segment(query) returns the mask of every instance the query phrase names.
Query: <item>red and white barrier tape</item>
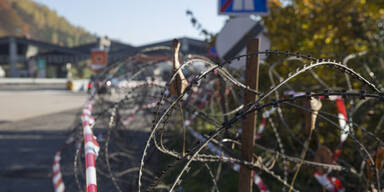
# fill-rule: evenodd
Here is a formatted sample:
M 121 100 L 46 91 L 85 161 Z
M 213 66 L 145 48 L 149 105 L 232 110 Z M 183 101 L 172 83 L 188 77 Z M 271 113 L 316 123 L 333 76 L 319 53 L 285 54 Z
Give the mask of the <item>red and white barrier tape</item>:
M 82 121 L 84 137 L 84 145 L 86 168 L 86 174 L 87 192 L 97 192 L 97 182 L 95 162 L 100 148 L 95 136 L 93 135 L 92 128 L 94 121 L 92 114 L 93 100 L 88 100 L 87 104 L 84 106 L 82 114 Z M 340 127 L 343 129 L 341 135 L 341 144 L 345 141 L 348 135 L 350 128 L 347 122 L 348 119 L 343 98 L 338 96 L 334 97 L 330 96 L 330 100 L 335 100 L 337 105 Z M 321 174 L 317 171 L 314 175 L 318 182 L 329 191 L 334 192 L 343 192 L 344 190 L 339 179 L 332 177 L 328 177 L 327 174 Z M 65 188 L 60 169 L 61 152 L 60 151 L 56 153 L 53 165 L 53 182 L 56 192 L 64 192 Z M 258 130 L 254 138 L 258 140 L 265 129 L 267 117 L 274 113 L 275 108 L 271 108 L 263 113 L 263 117 Z M 185 126 L 193 136 L 202 142 L 206 141 L 206 139 L 190 127 L 191 121 L 198 115 L 195 112 L 190 119 L 184 122 Z M 254 182 L 258 187 L 260 191 L 265 192 L 269 191 L 258 174 L 253 171 L 253 176 Z M 147 85 L 163 85 L 163 82 L 147 81 L 149 82 L 142 82 L 131 85 L 125 85 L 120 87 L 129 88 L 135 88 Z M 218 155 L 228 157 L 221 150 L 211 143 L 208 143 L 208 149 Z M 201 97 L 199 108 L 202 108 L 210 97 L 206 93 L 202 99 Z M 300 92 L 289 91 L 284 93 L 284 95 L 300 96 L 306 93 Z M 231 163 L 232 170 L 239 171 L 241 165 Z M 335 161 L 341 152 L 341 149 L 337 149 L 334 155 Z M 144 108 L 150 108 L 155 107 L 156 103 L 144 105 Z M 133 119 L 134 115 L 130 115 L 129 120 Z M 192 97 L 193 101 L 198 99 Z M 139 108 L 134 108 L 133 111 L 135 111 Z M 73 136 L 71 141 L 73 143 Z
M 319 183 L 326 189 L 331 192 L 344 192 L 345 190 L 341 184 L 341 181 L 335 177 L 331 177 L 326 175 L 328 174 L 323 174 L 319 172 L 315 172 L 314 176 Z
M 257 131 L 255 135 L 254 134 L 254 139 L 256 140 L 260 139 L 263 132 L 264 132 L 267 121 L 267 120 L 270 116 L 271 115 L 275 112 L 276 108 L 272 107 L 271 109 L 264 111 L 262 115 L 262 119 L 259 126 Z M 240 129 L 238 129 L 238 133 L 241 134 L 242 132 L 242 130 Z
M 89 99 L 83 109 L 82 116 L 81 114 L 83 128 L 84 144 L 85 157 L 86 171 L 86 184 L 87 192 L 97 192 L 97 178 L 96 169 L 95 165 L 98 154 L 100 147 L 93 133 L 92 128 L 95 120 L 92 115 L 93 103 L 93 99 Z M 141 82 L 130 85 L 131 84 L 122 87 L 127 88 L 137 88 L 142 86 L 151 85 L 162 85 L 165 83 L 161 82 L 151 81 L 147 81 L 145 82 Z M 154 106 L 156 106 L 154 104 L 150 105 L 143 106 L 147 108 Z M 95 93 L 94 89 L 92 93 Z
M 334 101 L 336 102 L 336 106 L 338 111 L 338 114 L 339 124 L 341 128 L 340 143 L 336 150 L 335 151 L 333 156 L 333 160 L 332 164 L 335 164 L 338 158 L 342 151 L 342 145 L 347 138 L 350 130 L 350 127 L 348 123 L 347 124 L 348 118 L 345 105 L 345 103 L 343 97 L 339 96 L 329 96 L 329 100 Z M 330 192 L 344 192 L 345 190 L 342 185 L 340 180 L 337 178 L 328 176 L 328 174 L 323 174 L 319 172 L 314 172 L 314 176 L 319 183 Z M 285 94 L 283 95 L 301 96 L 306 94 L 303 92 L 287 91 L 283 93 Z M 325 97 L 320 97 L 320 99 L 325 99 Z
M 54 189 L 55 192 L 63 192 L 65 191 L 65 187 L 61 171 L 60 166 L 61 155 L 61 151 L 67 147 L 67 146 L 75 141 L 73 135 L 71 135 L 65 142 L 64 146 L 58 151 L 55 153 L 54 160 L 52 168 L 52 181 Z
M 347 139 L 350 128 L 349 124 L 347 123 L 348 119 L 348 117 L 346 111 L 345 103 L 343 97 L 339 96 L 329 96 L 329 100 L 337 102 L 336 103 L 336 104 L 338 112 L 339 124 L 341 128 L 340 143 L 339 147 L 335 150 L 333 157 L 333 164 L 336 163 L 337 159 L 341 153 L 342 151 L 342 146 L 343 142 Z M 314 175 L 314 176 L 319 183 L 325 188 L 329 191 L 334 192 L 343 192 L 344 190 L 340 180 L 335 177 L 330 177 L 329 178 L 327 174 L 322 174 L 318 172 L 317 171 Z M 305 95 L 305 93 L 303 92 L 289 91 L 285 91 L 284 96 L 290 95 L 295 97 Z M 261 134 L 264 129 L 259 129 L 259 131 L 262 130 L 260 134 Z M 325 99 L 324 97 L 320 97 L 320 99 Z M 265 127 L 260 127 L 263 128 Z
M 82 122 L 84 141 L 84 145 L 86 168 L 86 182 L 87 192 L 97 192 L 97 182 L 95 162 L 100 148 L 95 136 L 93 135 L 92 128 L 95 120 L 92 115 L 93 101 L 90 96 L 86 104 L 83 108 L 81 116 Z M 52 168 L 52 180 L 55 192 L 65 192 L 65 186 L 63 181 L 62 174 L 60 169 L 61 151 L 69 144 L 74 142 L 74 137 L 70 136 L 65 143 L 61 150 L 57 151 L 54 157 L 54 160 Z M 164 86 L 166 82 L 158 81 L 140 81 L 138 82 L 129 83 L 125 84 L 121 84 L 119 88 L 136 88 L 148 85 L 153 86 L 157 85 L 160 86 Z M 144 108 L 151 108 L 157 105 L 155 103 L 144 105 Z M 91 89 L 91 95 L 94 95 L 96 91 L 92 86 Z M 129 119 L 133 119 L 133 115 L 131 115 Z M 135 109 L 135 111 L 139 108 Z
M 341 145 L 347 139 L 350 128 L 349 124 L 347 124 L 348 118 L 345 105 L 344 99 L 340 96 L 330 96 L 329 100 L 336 102 L 337 110 L 338 110 L 339 124 L 342 130 L 341 131 L 340 141 Z M 345 191 L 342 185 L 340 180 L 335 177 L 328 177 L 327 174 L 321 174 L 317 172 L 314 175 L 317 181 L 324 187 L 329 191 L 334 192 L 341 192 Z M 255 136 L 255 140 L 261 138 L 261 135 L 265 129 L 266 123 L 271 114 L 275 112 L 276 108 L 272 108 L 264 112 L 262 116 L 263 117 L 259 126 L 259 128 Z M 191 119 L 185 121 L 185 125 L 192 134 L 193 135 L 202 142 L 205 141 L 204 137 L 200 135 L 192 129 L 189 126 L 193 118 L 198 114 L 194 114 Z M 261 179 L 257 174 L 254 174 L 254 181 L 259 187 L 260 191 L 268 191 Z M 221 151 L 209 142 L 207 148 L 218 155 L 223 155 Z M 306 94 L 303 92 L 287 91 L 283 95 L 291 95 L 295 97 L 300 96 Z M 338 157 L 342 151 L 341 147 L 335 150 L 334 157 L 334 162 L 335 164 Z M 237 163 L 230 166 L 236 171 L 239 171 L 240 167 Z M 204 105 L 207 101 L 201 101 L 200 107 Z M 208 98 L 204 96 L 202 100 Z M 261 182 L 259 185 L 257 181 Z M 241 133 L 241 131 L 238 132 Z
M 87 104 L 84 106 L 83 111 L 81 116 L 82 120 L 83 129 L 84 145 L 85 158 L 86 170 L 86 182 L 87 192 L 97 192 L 97 184 L 96 169 L 95 165 L 96 159 L 98 155 L 99 149 L 100 148 L 95 136 L 94 135 L 92 129 L 92 127 L 94 123 L 94 119 L 91 114 L 92 114 L 93 101 L 92 100 L 88 100 Z
M 329 100 L 334 101 L 336 102 L 336 106 L 338 111 L 338 114 L 339 124 L 342 130 L 341 131 L 340 142 L 342 143 L 347 139 L 349 131 L 350 131 L 350 125 L 347 123 L 348 119 L 345 104 L 343 97 L 339 96 L 329 96 Z M 304 95 L 307 94 L 303 92 L 289 91 L 285 91 L 284 94 L 284 96 L 290 95 L 295 97 Z M 325 99 L 325 97 L 320 97 L 320 99 Z
M 252 173 L 253 175 L 253 179 L 254 183 L 258 186 L 260 192 L 269 192 L 269 191 L 259 175 L 255 174 L 254 170 Z
M 347 114 L 344 100 L 342 97 L 338 97 L 337 99 L 336 97 L 336 103 L 338 112 L 339 122 L 340 126 L 342 130 L 341 134 L 341 138 L 340 140 L 342 144 L 347 138 L 350 130 L 350 125 L 346 122 L 348 121 L 348 117 Z
M 64 184 L 60 167 L 61 152 L 59 151 L 60 152 L 56 152 L 54 159 L 53 165 L 52 167 L 53 173 L 52 180 L 55 192 L 63 192 L 65 191 L 65 187 Z
M 130 81 L 124 82 L 126 81 L 121 82 L 116 86 L 119 88 L 125 88 L 127 89 L 136 88 L 148 85 L 155 86 L 153 85 L 160 86 L 165 86 L 166 82 L 162 81 L 159 81 L 156 80 L 152 81 Z
M 271 108 L 271 109 L 264 112 L 263 111 L 262 118 L 262 119 L 260 123 L 259 128 L 255 136 L 255 140 L 259 139 L 260 137 L 261 139 L 261 134 L 262 134 L 265 128 L 267 120 L 270 116 L 272 114 L 275 112 L 276 108 L 272 107 L 274 108 Z

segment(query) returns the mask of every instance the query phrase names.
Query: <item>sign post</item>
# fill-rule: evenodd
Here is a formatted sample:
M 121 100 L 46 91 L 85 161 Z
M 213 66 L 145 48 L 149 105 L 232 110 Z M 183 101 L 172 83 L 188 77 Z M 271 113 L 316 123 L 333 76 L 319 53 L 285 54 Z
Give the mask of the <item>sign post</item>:
M 241 157 L 246 161 L 252 162 L 253 160 L 252 153 L 253 155 L 253 149 L 255 142 L 254 137 L 256 130 L 256 112 L 251 112 L 253 113 L 248 114 L 246 118 L 242 123 L 241 148 Z M 258 90 L 259 68 L 259 54 L 254 54 L 249 56 L 248 56 L 246 61 L 245 82 L 246 85 L 253 89 Z M 248 166 L 241 165 L 240 169 L 238 185 L 238 192 L 252 192 L 253 185 L 252 178 L 252 171 Z M 247 45 L 247 54 L 256 53 L 259 49 L 260 44 L 258 39 L 249 39 Z M 257 95 L 246 90 L 244 90 L 244 106 L 245 106 L 256 101 Z
M 267 38 L 262 38 L 263 26 L 260 22 L 257 22 L 247 17 L 252 14 L 263 15 L 268 15 L 267 0 L 218 0 L 218 11 L 219 15 L 227 15 L 232 16 L 219 34 L 216 40 L 216 48 L 221 59 L 225 60 L 229 60 L 235 56 L 243 53 L 246 44 L 247 54 L 259 51 L 261 49 L 265 50 L 263 47 L 260 49 L 260 44 L 269 47 L 269 42 Z M 246 119 L 242 123 L 241 150 L 241 157 L 246 161 L 252 162 L 253 147 L 255 142 L 254 139 L 254 135 L 256 131 L 256 111 L 247 115 Z M 259 63 L 260 57 L 258 53 L 247 56 L 245 64 L 245 84 L 256 91 L 258 90 Z M 241 165 L 240 169 L 238 187 L 238 192 L 252 192 L 253 184 L 252 179 L 253 171 L 247 166 Z M 244 106 L 245 106 L 256 101 L 257 95 L 246 90 L 244 91 Z M 244 62 L 240 60 L 238 64 L 232 65 L 236 68 L 241 69 Z M 261 38 L 255 39 L 256 35 Z

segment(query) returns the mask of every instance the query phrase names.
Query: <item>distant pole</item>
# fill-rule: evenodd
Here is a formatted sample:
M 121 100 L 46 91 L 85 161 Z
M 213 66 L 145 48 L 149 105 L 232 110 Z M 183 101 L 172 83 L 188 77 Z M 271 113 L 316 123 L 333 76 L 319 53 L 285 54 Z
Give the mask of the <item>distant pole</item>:
M 17 42 L 15 37 L 11 37 L 9 40 L 9 54 L 10 72 L 10 77 L 18 77 L 17 60 Z
M 244 160 L 252 162 L 253 160 L 252 156 L 253 152 L 253 148 L 255 143 L 254 139 L 254 135 L 256 130 L 256 112 L 251 112 L 242 123 L 241 148 L 241 156 Z M 259 64 L 259 54 L 254 54 L 247 57 L 246 61 L 245 78 L 245 84 L 253 89 L 258 90 Z M 241 165 L 240 169 L 238 187 L 238 192 L 252 192 L 253 185 L 252 180 L 252 170 L 246 166 Z M 247 54 L 254 53 L 258 51 L 260 46 L 259 38 L 248 40 L 247 47 Z M 244 92 L 244 106 L 256 101 L 257 95 L 246 90 Z

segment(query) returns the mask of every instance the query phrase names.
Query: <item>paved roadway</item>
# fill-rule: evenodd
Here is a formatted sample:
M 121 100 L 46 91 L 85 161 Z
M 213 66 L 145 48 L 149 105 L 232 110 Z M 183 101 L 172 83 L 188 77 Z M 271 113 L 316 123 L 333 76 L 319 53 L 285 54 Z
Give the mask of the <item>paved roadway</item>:
M 56 150 L 58 150 L 63 143 L 66 135 L 75 122 L 81 107 L 84 103 L 86 98 L 86 94 L 72 93 L 62 90 L 45 90 L 0 90 L 0 189 L 1 192 L 26 191 L 53 191 L 51 183 L 50 175 L 53 157 Z
M 72 93 L 68 91 L 64 90 L 15 90 L 1 91 L 0 89 L 0 122 L 15 121 L 53 113 L 81 107 L 85 102 L 86 98 L 86 94 L 76 93 Z

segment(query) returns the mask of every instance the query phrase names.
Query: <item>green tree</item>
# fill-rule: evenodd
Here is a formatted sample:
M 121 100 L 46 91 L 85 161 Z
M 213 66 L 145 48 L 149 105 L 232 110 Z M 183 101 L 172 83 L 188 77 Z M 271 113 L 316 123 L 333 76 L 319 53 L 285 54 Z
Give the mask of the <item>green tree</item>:
M 381 34 L 384 16 L 384 0 L 291 0 L 287 6 L 271 6 L 270 15 L 263 18 L 264 23 L 268 31 L 268 36 L 272 42 L 273 48 L 294 51 L 307 52 L 311 52 L 320 57 L 325 57 L 329 53 L 352 53 L 370 50 L 382 49 Z
M 34 39 L 45 41 L 57 44 L 69 45 L 74 46 L 81 44 L 87 43 L 96 39 L 95 35 L 91 34 L 82 28 L 77 26 L 74 26 L 68 22 L 65 18 L 58 16 L 56 12 L 51 10 L 47 7 L 30 0 L 0 0 L 0 36 L 11 35 L 16 35 L 20 36 L 27 35 Z M 74 41 L 68 41 L 68 39 L 74 39 Z

